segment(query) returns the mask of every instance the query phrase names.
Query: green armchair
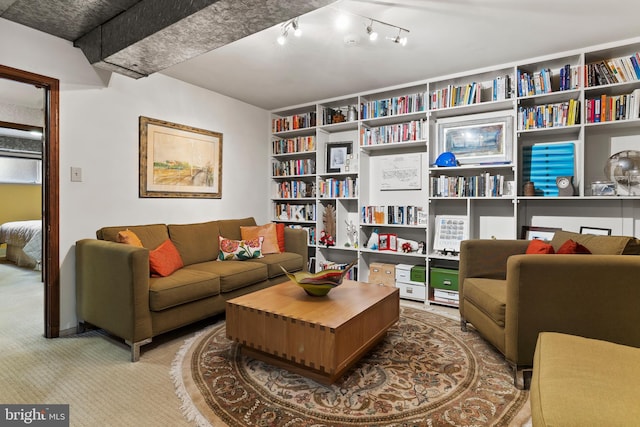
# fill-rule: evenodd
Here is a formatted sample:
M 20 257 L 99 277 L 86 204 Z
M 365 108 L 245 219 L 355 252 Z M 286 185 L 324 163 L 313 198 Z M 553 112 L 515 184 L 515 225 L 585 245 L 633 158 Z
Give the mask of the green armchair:
M 592 255 L 525 255 L 529 240 L 468 240 L 461 243 L 459 271 L 460 314 L 463 331 L 469 323 L 488 341 L 502 353 L 514 370 L 514 384 L 521 389 L 525 387 L 524 372 L 531 369 L 538 333 L 545 331 L 557 332 L 604 340 L 640 348 L 640 309 L 640 241 L 632 237 L 587 235 L 558 231 L 550 243 L 556 250 L 570 238 L 591 250 Z

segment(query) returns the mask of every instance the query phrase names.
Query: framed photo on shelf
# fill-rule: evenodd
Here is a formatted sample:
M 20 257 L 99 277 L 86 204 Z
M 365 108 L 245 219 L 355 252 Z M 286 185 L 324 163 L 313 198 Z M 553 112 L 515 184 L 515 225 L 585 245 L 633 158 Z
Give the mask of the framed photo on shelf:
M 378 251 L 397 251 L 397 235 L 388 233 L 380 233 L 378 236 Z
M 469 217 L 462 215 L 437 215 L 435 219 L 435 234 L 433 247 L 434 251 L 449 253 L 447 252 L 460 253 L 460 242 L 469 238 Z
M 437 121 L 437 151 L 436 156 L 444 152 L 452 152 L 460 164 L 508 164 L 512 162 L 512 156 L 513 116 L 505 112 L 497 112 L 475 115 L 441 119 Z
M 549 227 L 529 226 L 522 226 L 521 238 L 527 240 L 539 239 L 541 240 L 550 241 L 553 237 L 556 231 L 563 230 L 560 228 Z
M 346 164 L 348 157 L 352 152 L 352 147 L 353 143 L 349 141 L 350 142 L 331 142 L 326 144 L 326 173 L 340 173 Z
M 601 228 L 585 226 L 581 226 L 580 229 L 580 234 L 604 235 L 611 235 L 612 231 L 611 229 L 605 228 Z

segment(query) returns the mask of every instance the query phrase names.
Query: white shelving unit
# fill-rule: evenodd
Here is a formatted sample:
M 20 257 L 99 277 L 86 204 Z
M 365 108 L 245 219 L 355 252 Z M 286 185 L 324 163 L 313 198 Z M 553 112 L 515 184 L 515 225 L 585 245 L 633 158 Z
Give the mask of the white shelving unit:
M 605 163 L 611 155 L 624 150 L 640 150 L 640 118 L 624 116 L 628 109 L 618 104 L 631 102 L 632 94 L 640 98 L 640 69 L 630 68 L 617 59 L 635 57 L 640 67 L 640 37 L 426 80 L 274 111 L 273 119 L 315 115 L 316 120 L 304 128 L 274 129 L 271 141 L 313 137 L 313 149 L 282 153 L 274 151 L 270 162 L 315 160 L 315 169 L 303 175 L 272 176 L 273 220 L 313 229 L 310 250 L 318 265 L 330 261 L 347 263 L 358 257 L 358 280 L 367 281 L 371 263 L 382 263 L 425 266 L 428 274 L 429 267 L 457 268 L 457 254 L 434 252 L 435 220 L 440 215 L 462 216 L 468 220 L 468 238 L 520 239 L 522 226 L 557 227 L 578 233 L 581 226 L 612 229 L 612 234 L 640 236 L 640 195 L 599 196 L 591 194 L 591 182 L 608 180 L 604 175 Z M 440 128 L 447 124 L 499 121 L 506 117 L 505 159 L 499 162 L 475 162 L 444 168 L 433 166 L 444 147 Z M 546 195 L 539 189 L 536 196 L 524 196 L 523 185 L 529 177 L 522 153 L 535 145 L 573 143 L 574 155 L 573 176 L 574 196 L 562 197 Z M 362 218 L 362 213 L 369 205 L 388 210 L 390 206 L 413 206 L 422 209 L 421 224 L 373 223 Z M 411 252 L 373 250 L 365 245 L 374 230 L 414 242 L 424 242 L 425 249 Z M 352 157 L 349 170 L 327 172 L 327 145 L 350 143 Z M 335 247 L 319 246 L 317 237 L 323 229 L 322 214 L 331 205 L 336 215 Z M 332 181 L 351 180 L 357 190 L 353 195 L 319 194 L 321 184 Z M 313 187 L 313 192 L 286 198 L 278 191 L 282 183 L 300 181 Z M 276 217 L 277 207 L 314 205 L 312 217 Z M 616 74 L 627 77 L 615 82 L 594 74 L 594 68 L 604 74 L 601 65 L 610 62 L 624 68 Z M 502 185 L 496 194 L 480 194 L 477 184 L 481 178 L 495 180 Z M 349 222 L 358 226 L 358 247 L 351 246 L 346 232 Z M 593 112 L 595 99 L 611 107 L 609 115 L 600 108 L 601 117 L 596 121 Z M 453 186 L 453 191 L 441 192 L 443 182 Z M 534 113 L 544 111 L 548 114 L 538 121 Z M 428 289 L 426 301 L 433 301 L 433 289 Z M 407 177 L 393 168 L 406 168 Z

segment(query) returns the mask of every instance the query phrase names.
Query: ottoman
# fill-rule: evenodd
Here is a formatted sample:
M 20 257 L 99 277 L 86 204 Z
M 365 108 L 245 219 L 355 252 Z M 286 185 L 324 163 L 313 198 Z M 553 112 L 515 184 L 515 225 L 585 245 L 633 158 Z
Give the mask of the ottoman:
M 539 334 L 535 351 L 530 394 L 533 427 L 546 426 L 623 426 L 640 425 L 640 349 L 604 341 L 551 332 L 543 332 Z

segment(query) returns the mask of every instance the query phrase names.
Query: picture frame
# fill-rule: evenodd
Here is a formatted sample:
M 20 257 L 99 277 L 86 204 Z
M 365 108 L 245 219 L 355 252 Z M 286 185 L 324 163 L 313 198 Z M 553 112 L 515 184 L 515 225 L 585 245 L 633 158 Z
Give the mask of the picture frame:
M 528 240 L 540 239 L 541 240 L 550 241 L 553 237 L 556 231 L 563 230 L 560 228 L 552 227 L 530 226 L 522 226 L 521 239 Z
M 397 251 L 397 234 L 387 233 L 380 233 L 378 236 L 378 251 Z
M 469 218 L 464 215 L 436 215 L 435 222 L 435 231 L 433 247 L 433 251 L 444 253 L 451 253 L 457 255 L 460 251 L 460 243 L 469 238 Z
M 206 130 L 147 117 L 139 116 L 139 198 L 222 198 L 222 153 L 223 133 Z
M 607 228 L 602 228 L 586 226 L 581 226 L 580 229 L 580 234 L 588 234 L 597 235 L 610 236 L 612 232 L 612 230 Z
M 352 152 L 353 143 L 349 140 L 344 142 L 331 142 L 326 144 L 326 173 L 341 173 L 346 164 L 348 157 Z
M 513 150 L 513 115 L 502 111 L 475 115 L 441 119 L 437 121 L 437 152 L 436 156 L 444 152 L 452 152 L 460 164 L 508 164 L 512 162 Z
M 413 154 L 402 154 L 385 156 L 385 160 L 382 164 L 380 189 L 383 191 L 394 190 L 419 190 L 422 188 L 421 181 L 422 175 L 421 170 L 422 156 L 420 152 Z

